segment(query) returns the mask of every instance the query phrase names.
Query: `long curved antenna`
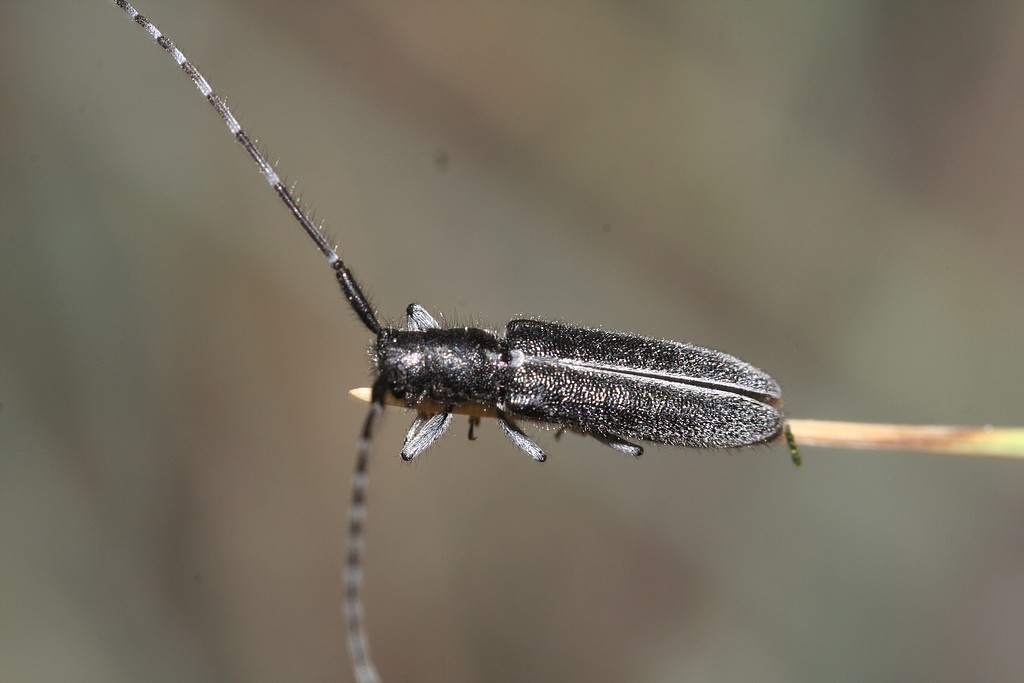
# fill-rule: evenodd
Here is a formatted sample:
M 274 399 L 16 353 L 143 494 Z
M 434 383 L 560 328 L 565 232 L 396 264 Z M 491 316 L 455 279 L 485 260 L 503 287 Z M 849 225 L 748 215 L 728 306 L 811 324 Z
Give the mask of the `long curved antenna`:
M 293 194 L 282 182 L 272 166 L 241 127 L 222 98 L 214 92 L 204 76 L 160 30 L 124 0 L 114 0 L 114 4 L 121 8 L 155 40 L 178 64 L 224 121 L 231 133 L 254 161 L 265 179 L 327 260 L 332 269 L 344 295 L 365 326 L 376 335 L 381 334 L 381 326 L 372 307 L 348 268 L 324 235 L 322 229 L 314 223 Z M 370 656 L 368 638 L 363 624 L 362 589 L 362 556 L 366 507 L 367 474 L 373 430 L 382 412 L 387 386 L 379 380 L 373 387 L 371 407 L 359 442 L 352 486 L 345 580 L 345 612 L 348 634 L 348 642 L 358 683 L 380 683 L 380 678 Z
M 129 17 L 143 28 L 174 60 L 190 78 L 199 90 L 224 121 L 231 133 L 253 160 L 266 180 L 330 264 L 343 293 L 362 322 L 372 332 L 379 335 L 381 328 L 373 309 L 348 268 L 327 240 L 321 228 L 314 223 L 293 194 L 282 182 L 272 166 L 242 128 L 222 98 L 214 92 L 205 78 L 172 42 L 154 25 L 124 0 L 113 0 L 115 4 L 127 13 Z
M 352 483 L 345 581 L 345 613 L 348 632 L 348 642 L 358 683 L 380 683 L 380 678 L 372 661 L 369 649 L 368 637 L 363 621 L 362 588 L 363 579 L 362 566 L 366 513 L 367 472 L 370 456 L 370 448 L 374 427 L 383 410 L 387 384 L 378 378 L 372 389 L 371 406 L 360 438 Z

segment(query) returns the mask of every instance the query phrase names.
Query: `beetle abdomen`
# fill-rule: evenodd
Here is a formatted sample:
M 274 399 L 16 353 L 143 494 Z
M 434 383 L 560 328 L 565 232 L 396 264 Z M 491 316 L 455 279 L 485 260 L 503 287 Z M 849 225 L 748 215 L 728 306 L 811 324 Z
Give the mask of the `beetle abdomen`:
M 573 362 L 589 367 L 613 371 L 656 376 L 669 381 L 687 382 L 744 393 L 767 400 L 781 399 L 781 389 L 772 377 L 755 367 L 731 355 L 694 345 L 636 335 L 566 325 L 544 321 L 519 319 L 510 321 L 506 327 L 506 339 L 511 349 L 521 350 L 525 356 Z
M 784 419 L 777 405 L 782 394 L 776 382 L 766 373 L 728 354 L 688 344 L 533 320 L 512 320 L 506 328 L 506 342 L 512 351 L 522 352 L 522 362 L 506 372 L 501 393 L 506 411 L 525 418 L 559 424 L 576 431 L 695 448 L 725 448 L 745 446 L 775 440 L 782 432 Z
M 530 419 L 560 424 L 576 431 L 695 448 L 731 448 L 767 442 L 776 439 L 782 431 L 783 418 L 780 412 L 770 405 L 736 393 L 540 360 L 527 358 L 523 364 L 509 373 L 504 389 L 505 409 L 515 415 Z

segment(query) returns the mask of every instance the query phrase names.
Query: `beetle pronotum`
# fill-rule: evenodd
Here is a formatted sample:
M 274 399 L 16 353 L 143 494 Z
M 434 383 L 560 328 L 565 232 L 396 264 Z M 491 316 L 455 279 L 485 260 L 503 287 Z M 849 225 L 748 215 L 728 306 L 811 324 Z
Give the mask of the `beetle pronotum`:
M 349 644 L 357 679 L 362 683 L 380 681 L 370 656 L 361 606 L 361 561 L 370 442 L 386 399 L 395 399 L 419 412 L 405 438 L 401 458 L 410 461 L 434 444 L 449 427 L 455 410 L 475 405 L 489 407 L 506 437 L 537 461 L 545 461 L 546 453 L 516 425 L 516 418 L 548 423 L 589 436 L 618 451 L 638 457 L 644 450 L 632 440 L 695 448 L 734 448 L 767 443 L 786 437 L 795 463 L 800 459 L 781 410 L 781 389 L 769 375 L 745 362 L 721 352 L 689 344 L 530 319 L 509 321 L 503 333 L 471 327 L 444 328 L 419 304 L 408 305 L 405 328 L 384 327 L 346 264 L 268 162 L 206 79 L 160 31 L 124 0 L 113 0 L 173 58 L 212 105 L 278 196 L 327 260 L 346 299 L 366 328 L 377 337 L 373 353 L 377 377 L 371 390 L 370 407 L 359 441 L 352 490 L 346 570 L 346 612 Z

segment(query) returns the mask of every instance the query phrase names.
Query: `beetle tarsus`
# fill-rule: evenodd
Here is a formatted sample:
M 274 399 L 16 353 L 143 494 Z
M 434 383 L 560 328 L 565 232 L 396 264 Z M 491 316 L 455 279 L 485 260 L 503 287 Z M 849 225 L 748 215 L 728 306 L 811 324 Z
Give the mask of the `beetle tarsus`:
M 784 434 L 787 445 L 788 446 L 793 464 L 798 467 L 802 465 L 802 458 L 797 444 L 790 427 L 787 421 L 784 426 Z
M 531 439 L 513 422 L 509 419 L 503 411 L 499 410 L 496 412 L 499 425 L 503 431 L 512 443 L 532 457 L 536 462 L 543 462 L 548 458 L 543 450 Z
M 415 458 L 435 443 L 444 433 L 448 428 L 452 419 L 452 413 L 450 409 L 446 409 L 445 411 L 429 418 L 423 413 L 419 413 L 407 433 L 401 453 L 402 459 L 408 462 Z
M 618 438 L 613 436 L 596 433 L 592 433 L 591 436 L 598 441 L 613 449 L 634 457 L 639 457 L 643 454 L 644 450 L 641 446 Z

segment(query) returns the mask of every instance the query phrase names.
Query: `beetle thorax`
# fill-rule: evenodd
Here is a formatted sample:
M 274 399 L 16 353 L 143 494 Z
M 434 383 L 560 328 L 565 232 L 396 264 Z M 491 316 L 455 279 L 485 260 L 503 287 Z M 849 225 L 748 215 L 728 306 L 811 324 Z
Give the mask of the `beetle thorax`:
M 376 361 L 378 374 L 384 378 L 394 396 L 413 404 L 427 398 L 445 404 L 478 403 L 491 404 L 495 402 L 498 382 L 507 352 L 505 343 L 492 332 L 476 328 L 451 328 L 414 331 L 391 329 L 383 330 L 376 343 Z

